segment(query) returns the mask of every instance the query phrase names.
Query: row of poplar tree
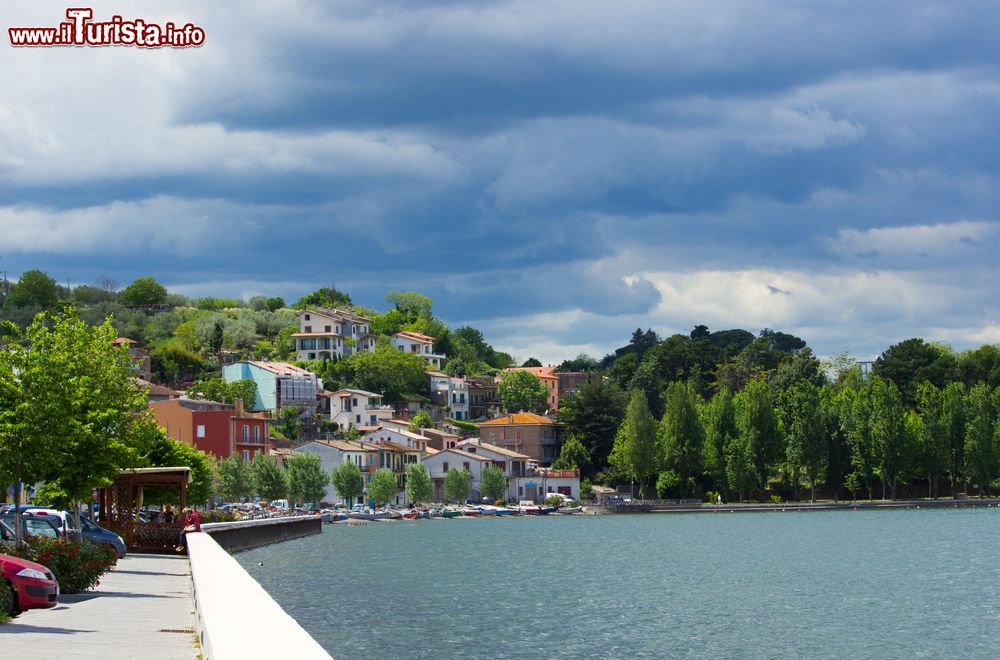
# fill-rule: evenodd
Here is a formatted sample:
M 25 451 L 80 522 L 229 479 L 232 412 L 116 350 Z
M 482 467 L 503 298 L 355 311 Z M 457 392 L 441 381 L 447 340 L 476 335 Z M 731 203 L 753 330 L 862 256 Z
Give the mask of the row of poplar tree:
M 974 488 L 983 496 L 1000 473 L 1000 388 L 993 389 L 981 382 L 970 388 L 957 381 L 940 388 L 926 381 L 917 387 L 915 406 L 906 406 L 894 382 L 874 376 L 859 388 L 836 389 L 801 380 L 778 394 L 763 380 L 752 381 L 735 396 L 724 388 L 705 402 L 683 382 L 670 383 L 665 392 L 663 417 L 657 423 L 649 409 L 646 393 L 633 389 L 626 412 L 618 430 L 608 462 L 637 483 L 641 497 L 648 497 L 654 484 L 658 495 L 665 498 L 695 497 L 713 491 L 730 498 L 763 498 L 768 491 L 784 500 L 807 496 L 815 501 L 818 490 L 829 497 L 895 498 L 900 490 L 924 482 L 927 495 L 938 497 L 941 482 L 947 478 L 951 495 L 963 488 Z

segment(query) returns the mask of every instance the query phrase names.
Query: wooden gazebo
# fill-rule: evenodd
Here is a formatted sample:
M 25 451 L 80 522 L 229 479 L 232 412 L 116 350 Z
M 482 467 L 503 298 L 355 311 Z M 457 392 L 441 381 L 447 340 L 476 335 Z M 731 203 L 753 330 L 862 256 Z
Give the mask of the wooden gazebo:
M 119 473 L 113 485 L 99 490 L 99 512 L 101 524 L 122 536 L 129 551 L 146 552 L 173 552 L 184 524 L 180 517 L 181 512 L 186 506 L 186 489 L 192 479 L 190 467 L 152 467 L 124 470 Z M 172 523 L 160 522 L 143 522 L 138 515 L 143 505 L 143 488 L 154 487 L 176 487 L 179 491 L 179 507 L 176 520 Z

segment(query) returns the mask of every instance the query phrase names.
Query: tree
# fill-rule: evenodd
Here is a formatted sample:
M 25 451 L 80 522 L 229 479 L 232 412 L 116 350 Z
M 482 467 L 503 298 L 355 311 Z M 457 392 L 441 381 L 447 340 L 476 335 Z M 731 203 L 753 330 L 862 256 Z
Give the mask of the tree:
M 288 485 L 285 473 L 279 466 L 274 456 L 270 454 L 258 455 L 252 463 L 253 485 L 257 495 L 263 499 L 268 500 L 281 499 L 286 497 L 288 490 Z
M 112 345 L 117 334 L 109 319 L 97 327 L 86 325 L 72 309 L 61 315 L 39 314 L 23 334 L 11 324 L 4 325 L 3 334 L 12 340 L 0 347 L 0 482 L 11 483 L 53 481 L 70 500 L 89 499 L 93 487 L 109 485 L 120 469 L 137 465 L 142 444 L 149 436 L 136 430 L 150 422 L 146 416 L 134 417 L 134 411 L 145 409 L 145 395 L 134 378 L 126 349 Z
M 734 398 L 738 433 L 741 440 L 749 449 L 758 489 L 762 492 L 767 489 L 770 468 L 779 456 L 781 445 L 770 390 L 766 383 L 754 379 Z
M 225 403 L 233 403 L 238 397 L 247 409 L 253 409 L 257 396 L 257 383 L 252 379 L 243 379 L 229 383 L 219 377 L 195 381 L 188 389 L 188 396 L 193 399 L 215 401 Z
M 997 425 L 997 415 L 988 385 L 981 382 L 970 389 L 966 398 L 966 408 L 968 416 L 966 427 L 964 456 L 965 458 L 967 478 L 974 479 L 978 485 L 980 497 L 984 497 L 992 480 L 997 477 L 999 458 L 997 448 L 997 435 L 1000 429 Z
M 542 412 L 547 408 L 548 391 L 537 376 L 527 371 L 518 370 L 502 372 L 498 386 L 498 392 L 503 410 L 507 412 L 527 411 Z
M 334 370 L 354 387 L 370 391 L 383 393 L 386 401 L 401 401 L 405 395 L 426 393 L 428 387 L 426 373 L 427 362 L 417 353 L 398 351 L 390 346 L 378 345 L 374 352 L 358 352 L 336 363 Z
M 928 494 L 934 498 L 938 497 L 938 480 L 948 472 L 952 452 L 948 437 L 945 432 L 943 421 L 942 392 L 930 382 L 924 382 L 917 386 L 917 410 L 920 421 L 920 431 L 917 442 L 916 472 L 928 479 Z
M 656 422 L 649 410 L 645 392 L 636 388 L 631 394 L 624 419 L 619 427 L 609 459 L 609 463 L 639 482 L 640 496 L 645 498 L 647 478 L 656 471 Z
M 449 470 L 445 477 L 444 490 L 445 497 L 449 501 L 464 502 L 468 499 L 471 483 L 471 474 L 463 468 Z
M 744 494 L 748 495 L 756 486 L 758 482 L 753 463 L 753 452 L 748 435 L 738 434 L 732 440 L 725 449 L 726 459 L 726 475 L 729 488 L 739 494 L 741 502 Z
M 290 440 L 297 440 L 301 424 L 300 413 L 299 409 L 293 406 L 287 405 L 280 409 L 275 425 L 276 429 L 286 438 Z
M 332 285 L 306 295 L 301 298 L 293 306 L 294 309 L 303 310 L 310 307 L 347 308 L 351 308 L 351 297 L 347 294 L 339 291 Z
M 560 450 L 560 454 L 552 464 L 552 469 L 580 470 L 582 475 L 584 470 L 588 470 L 591 466 L 591 462 L 589 453 L 584 445 L 574 435 L 569 435 Z
M 137 278 L 123 290 L 121 297 L 123 304 L 140 306 L 165 304 L 167 300 L 167 289 L 153 278 L 146 276 Z
M 368 485 L 368 495 L 370 499 L 374 500 L 376 507 L 380 505 L 389 503 L 396 498 L 399 489 L 398 488 L 396 477 L 392 471 L 387 468 L 381 468 L 376 471 Z
M 533 357 L 530 357 L 522 363 L 521 368 L 528 368 L 543 367 L 542 363 L 538 359 Z
M 557 366 L 556 371 L 564 373 L 571 372 L 579 372 L 594 371 L 599 368 L 599 361 L 585 353 L 579 353 L 576 358 L 565 360 Z
M 218 463 L 218 474 L 220 482 L 220 493 L 227 502 L 239 502 L 250 495 L 253 489 L 253 475 L 251 464 L 234 455 L 223 460 Z
M 877 465 L 877 472 L 883 483 L 883 500 L 885 496 L 885 489 L 888 485 L 890 499 L 895 499 L 896 484 L 898 476 L 905 464 L 905 425 L 904 410 L 899 391 L 893 383 L 874 376 L 871 386 L 871 430 Z
M 494 465 L 488 465 L 483 468 L 481 479 L 481 492 L 484 497 L 492 501 L 504 499 L 507 489 L 507 483 L 502 471 L 500 468 Z
M 705 407 L 703 415 L 704 419 L 705 437 L 703 463 L 706 473 L 712 478 L 715 489 L 725 490 L 728 483 L 727 474 L 727 448 L 737 434 L 732 392 L 722 387 Z
M 430 501 L 433 491 L 433 486 L 426 467 L 420 463 L 412 463 L 407 466 L 406 479 L 406 490 L 407 496 L 412 503 L 418 503 Z
M 202 505 L 208 501 L 212 490 L 212 477 L 210 464 L 206 454 L 195 448 L 170 437 L 160 428 L 156 427 L 157 435 L 144 461 L 145 465 L 151 467 L 167 467 L 186 466 L 191 468 L 191 479 L 186 490 L 188 503 Z M 158 489 L 147 488 L 144 499 L 151 503 L 175 502 L 178 494 L 174 488 L 162 487 Z
M 870 500 L 873 496 L 876 462 L 875 450 L 871 430 L 871 405 L 870 386 L 859 390 L 844 389 L 838 396 L 843 430 L 850 450 L 852 471 L 847 478 L 854 484 L 864 486 Z
M 697 490 L 697 478 L 702 468 L 702 455 L 704 443 L 704 431 L 698 418 L 696 397 L 683 382 L 672 382 L 667 388 L 664 399 L 665 403 L 665 411 L 659 425 L 658 436 L 661 457 L 660 464 L 663 469 L 676 473 L 679 480 L 678 486 L 681 494 L 686 496 L 693 495 Z
M 627 395 L 613 382 L 594 375 L 581 385 L 577 393 L 561 397 L 557 418 L 563 425 L 568 436 L 574 437 L 580 441 L 589 454 L 591 466 L 582 468 L 582 476 L 589 477 L 606 468 L 620 421 L 624 416 L 627 403 Z
M 432 299 L 424 295 L 414 292 L 405 292 L 391 291 L 386 294 L 385 299 L 395 305 L 395 309 L 410 323 L 422 318 L 428 319 L 432 318 Z
M 962 480 L 962 470 L 965 465 L 964 455 L 966 435 L 965 394 L 964 384 L 957 382 L 946 384 L 942 392 L 941 403 L 941 429 L 950 453 L 950 462 L 949 469 L 952 492 L 954 496 L 956 484 Z
M 55 305 L 58 300 L 58 288 L 55 280 L 39 269 L 32 269 L 22 274 L 13 290 L 9 295 L 6 304 L 12 307 L 50 307 Z
M 953 354 L 939 346 L 926 343 L 921 338 L 911 338 L 890 347 L 876 359 L 873 369 L 873 375 L 892 381 L 900 391 L 904 404 L 911 407 L 915 401 L 917 385 L 927 379 L 941 389 L 950 381 L 956 379 L 958 374 L 957 362 Z
M 315 454 L 304 452 L 296 452 L 290 458 L 286 466 L 289 496 L 299 504 L 312 503 L 318 504 L 325 496 L 325 490 L 330 481 L 330 476 L 322 469 L 320 457 Z
M 355 498 L 361 497 L 364 488 L 364 484 L 359 466 L 353 462 L 346 460 L 333 468 L 331 476 L 331 482 L 340 497 L 346 501 L 349 505 L 353 505 Z
M 793 485 L 797 486 L 799 473 L 805 476 L 810 489 L 810 501 L 816 502 L 816 486 L 828 458 L 827 438 L 820 411 L 820 391 L 812 382 L 803 379 L 784 391 L 780 397 L 780 412 L 786 439 L 786 458 Z
M 410 421 L 411 430 L 433 427 L 434 423 L 430 414 L 425 411 L 417 412 Z

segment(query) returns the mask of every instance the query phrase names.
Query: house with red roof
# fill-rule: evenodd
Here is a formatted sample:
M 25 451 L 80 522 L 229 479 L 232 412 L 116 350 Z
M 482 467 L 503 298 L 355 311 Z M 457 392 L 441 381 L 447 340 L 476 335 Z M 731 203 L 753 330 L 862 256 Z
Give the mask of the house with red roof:
M 393 334 L 391 341 L 392 345 L 400 351 L 417 354 L 426 359 L 430 368 L 437 369 L 441 369 L 447 356 L 440 354 L 433 353 L 433 345 L 435 338 L 415 332 L 405 331 Z

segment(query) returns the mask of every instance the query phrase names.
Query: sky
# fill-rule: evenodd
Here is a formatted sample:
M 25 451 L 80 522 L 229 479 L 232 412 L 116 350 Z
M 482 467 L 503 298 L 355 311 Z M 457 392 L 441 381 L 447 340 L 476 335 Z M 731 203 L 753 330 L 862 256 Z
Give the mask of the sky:
M 385 310 L 389 290 L 415 290 L 433 298 L 435 313 L 451 325 L 474 324 L 497 349 L 554 364 L 583 352 L 599 357 L 624 344 L 637 326 L 670 335 L 704 324 L 712 330 L 770 328 L 802 336 L 819 355 L 873 356 L 909 336 L 947 342 L 958 350 L 1000 341 L 1000 41 L 996 37 L 1000 4 L 979 2 L 588 1 L 424 2 L 233 1 L 89 2 L 96 21 L 122 17 L 200 26 L 206 42 L 199 48 L 72 47 L 12 48 L 5 28 L 54 26 L 65 19 L 65 2 L 7 0 L 0 58 L 0 267 L 12 278 L 33 267 L 76 286 L 109 276 L 121 285 L 150 274 L 177 293 L 194 296 L 280 295 L 289 301 L 331 283 L 363 305 Z

